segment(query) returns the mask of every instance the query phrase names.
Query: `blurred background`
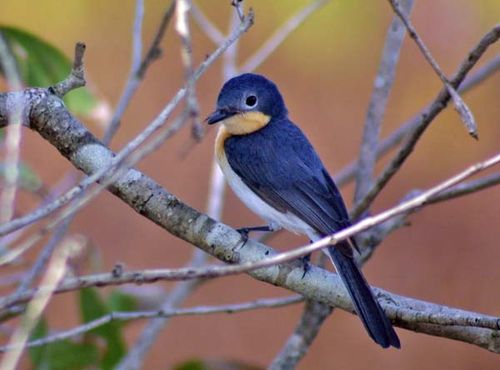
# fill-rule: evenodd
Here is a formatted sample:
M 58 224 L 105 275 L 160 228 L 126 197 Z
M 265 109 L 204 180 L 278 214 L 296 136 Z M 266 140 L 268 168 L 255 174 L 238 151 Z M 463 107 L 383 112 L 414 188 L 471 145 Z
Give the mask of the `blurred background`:
M 357 157 L 367 108 L 386 32 L 393 13 L 387 1 L 332 0 L 297 29 L 256 72 L 266 75 L 278 84 L 288 105 L 291 119 L 301 125 L 333 175 Z M 496 187 L 465 197 L 428 207 L 410 217 L 411 225 L 390 234 L 364 269 L 370 283 L 395 293 L 492 315 L 500 316 L 499 259 L 500 188 Z M 91 90 L 113 108 L 118 100 L 130 69 L 131 33 L 135 1 L 110 0 L 60 1 L 1 0 L 0 24 L 18 27 L 34 33 L 71 56 L 76 40 L 87 43 L 86 72 Z M 299 305 L 251 312 L 172 319 L 153 347 L 144 368 L 161 370 L 190 359 L 235 359 L 260 366 L 269 364 L 294 328 L 303 308 Z M 388 209 L 413 189 L 426 189 L 500 150 L 500 72 L 463 96 L 479 123 L 479 142 L 469 137 L 457 114 L 450 108 L 438 116 L 417 146 L 416 150 L 374 203 L 372 213 Z M 495 369 L 500 363 L 499 356 L 471 345 L 398 329 L 402 344 L 402 350 L 384 350 L 373 344 L 356 317 L 337 310 L 327 321 L 298 369 Z M 106 192 L 79 213 L 71 228 L 71 234 L 81 234 L 87 241 L 85 252 L 74 265 L 78 273 L 110 271 L 118 261 L 128 269 L 181 267 L 190 260 L 194 247 L 172 236 L 136 213 Z M 496 0 L 442 0 L 416 1 L 412 16 L 415 26 L 445 73 L 452 74 L 470 50 L 500 19 L 500 3 Z M 137 167 L 197 210 L 206 210 L 215 129 L 209 127 L 201 143 L 194 144 L 188 125 Z M 184 82 L 178 35 L 171 26 L 162 45 L 163 57 L 152 66 L 122 121 L 122 126 L 111 147 L 117 151 L 152 120 Z M 406 38 L 384 121 L 382 138 L 420 110 L 434 98 L 443 85 L 412 42 Z M 207 281 L 185 302 L 185 306 L 240 302 L 263 297 L 286 296 L 288 292 L 243 275 Z M 241 39 L 237 63 L 243 63 L 279 26 L 309 1 L 281 1 L 247 0 L 256 13 L 255 25 Z M 72 166 L 35 133 L 24 130 L 22 156 L 35 169 L 47 187 L 55 186 Z M 79 323 L 76 295 L 68 294 L 56 296 L 46 311 L 51 329 L 71 328 Z M 211 112 L 223 80 L 220 60 L 201 79 L 196 88 L 202 119 Z M 235 227 L 261 224 L 228 190 L 226 194 L 222 221 Z M 228 0 L 197 0 L 199 6 L 225 33 L 232 9 Z M 153 36 L 168 1 L 147 0 L 144 27 L 145 48 Z M 193 22 L 193 54 L 197 64 L 216 47 Z M 284 232 L 269 243 L 278 248 L 302 245 L 307 240 Z M 15 212 L 22 215 L 37 206 L 39 197 L 22 192 Z M 128 344 L 134 343 L 146 322 L 138 321 L 126 326 Z M 173 284 L 161 283 L 140 287 L 154 295 L 171 290 Z M 96 135 L 102 138 L 103 124 L 98 120 L 83 118 L 86 125 Z M 500 52 L 499 43 L 490 48 L 478 67 Z M 348 205 L 352 202 L 353 185 L 341 188 Z M 378 172 L 391 155 L 379 163 Z

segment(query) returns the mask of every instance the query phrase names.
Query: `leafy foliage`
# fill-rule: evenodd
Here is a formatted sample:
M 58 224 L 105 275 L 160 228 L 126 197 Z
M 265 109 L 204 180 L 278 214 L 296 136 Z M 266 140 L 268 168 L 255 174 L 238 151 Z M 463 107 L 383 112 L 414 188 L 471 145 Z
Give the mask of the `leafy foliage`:
M 34 347 L 29 350 L 31 360 L 34 370 L 75 370 L 88 368 L 90 366 L 98 364 L 98 350 L 95 345 L 88 343 L 79 343 L 68 340 L 63 340 L 40 347 Z M 35 329 L 32 336 L 32 340 L 44 337 L 48 334 L 48 327 L 45 320 L 41 320 Z
M 91 368 L 108 369 L 113 369 L 126 353 L 126 347 L 122 331 L 123 324 L 119 322 L 109 322 L 86 333 L 80 337 L 55 342 L 38 347 L 30 348 L 29 353 L 34 370 L 75 370 Z M 114 311 L 123 311 L 135 309 L 137 305 L 134 298 L 118 291 L 113 291 L 105 302 L 96 289 L 92 288 L 85 288 L 79 292 L 79 302 L 80 314 L 84 323 L 97 319 Z M 31 340 L 43 338 L 50 334 L 46 320 L 41 319 L 32 334 Z

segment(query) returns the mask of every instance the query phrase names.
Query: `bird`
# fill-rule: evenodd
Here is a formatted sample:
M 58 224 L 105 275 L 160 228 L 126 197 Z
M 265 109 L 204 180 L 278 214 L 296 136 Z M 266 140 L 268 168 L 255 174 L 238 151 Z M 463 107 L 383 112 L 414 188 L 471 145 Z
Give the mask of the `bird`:
M 207 125 L 220 124 L 215 141 L 215 156 L 227 182 L 234 192 L 248 208 L 267 222 L 267 226 L 239 229 L 247 237 L 249 231 L 259 230 L 268 231 L 283 228 L 297 234 L 305 235 L 314 241 L 348 227 L 351 223 L 341 194 L 312 145 L 300 128 L 288 118 L 288 111 L 283 98 L 275 83 L 260 74 L 246 73 L 232 78 L 225 82 L 218 96 L 215 110 L 206 119 Z M 400 348 L 400 341 L 390 321 L 381 307 L 355 261 L 353 248 L 357 250 L 356 241 L 352 238 L 338 243 L 325 249 L 349 294 L 356 312 L 371 338 L 383 348 L 393 347 Z

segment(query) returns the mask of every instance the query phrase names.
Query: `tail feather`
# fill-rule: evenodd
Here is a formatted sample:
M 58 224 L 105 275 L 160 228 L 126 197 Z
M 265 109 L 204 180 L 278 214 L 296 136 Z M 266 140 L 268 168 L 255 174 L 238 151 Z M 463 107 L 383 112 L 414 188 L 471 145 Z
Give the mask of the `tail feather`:
M 393 328 L 391 323 L 374 296 L 372 291 L 352 257 L 345 254 L 337 247 L 329 247 L 328 251 L 337 271 L 345 285 L 353 302 L 356 311 L 372 339 L 384 348 L 392 346 L 400 349 L 400 342 L 398 337 Z

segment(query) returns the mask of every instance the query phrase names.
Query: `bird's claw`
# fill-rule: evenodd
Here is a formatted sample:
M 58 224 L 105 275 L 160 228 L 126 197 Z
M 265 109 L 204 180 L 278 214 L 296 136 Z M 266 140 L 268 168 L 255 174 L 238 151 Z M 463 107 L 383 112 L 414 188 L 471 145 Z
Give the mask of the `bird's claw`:
M 246 228 L 239 228 L 235 230 L 241 235 L 242 243 L 242 248 L 246 244 L 249 238 L 249 235 L 250 229 L 245 227 Z
M 311 258 L 311 254 L 308 254 L 300 258 L 301 261 L 303 265 L 303 272 L 302 279 L 306 276 L 307 272 L 311 269 L 311 264 L 310 262 Z
M 270 226 L 266 225 L 265 226 L 247 227 L 239 228 L 235 230 L 240 234 L 242 238 L 243 243 L 242 246 L 244 246 L 248 240 L 250 232 L 256 231 L 269 232 L 273 231 L 273 230 Z

